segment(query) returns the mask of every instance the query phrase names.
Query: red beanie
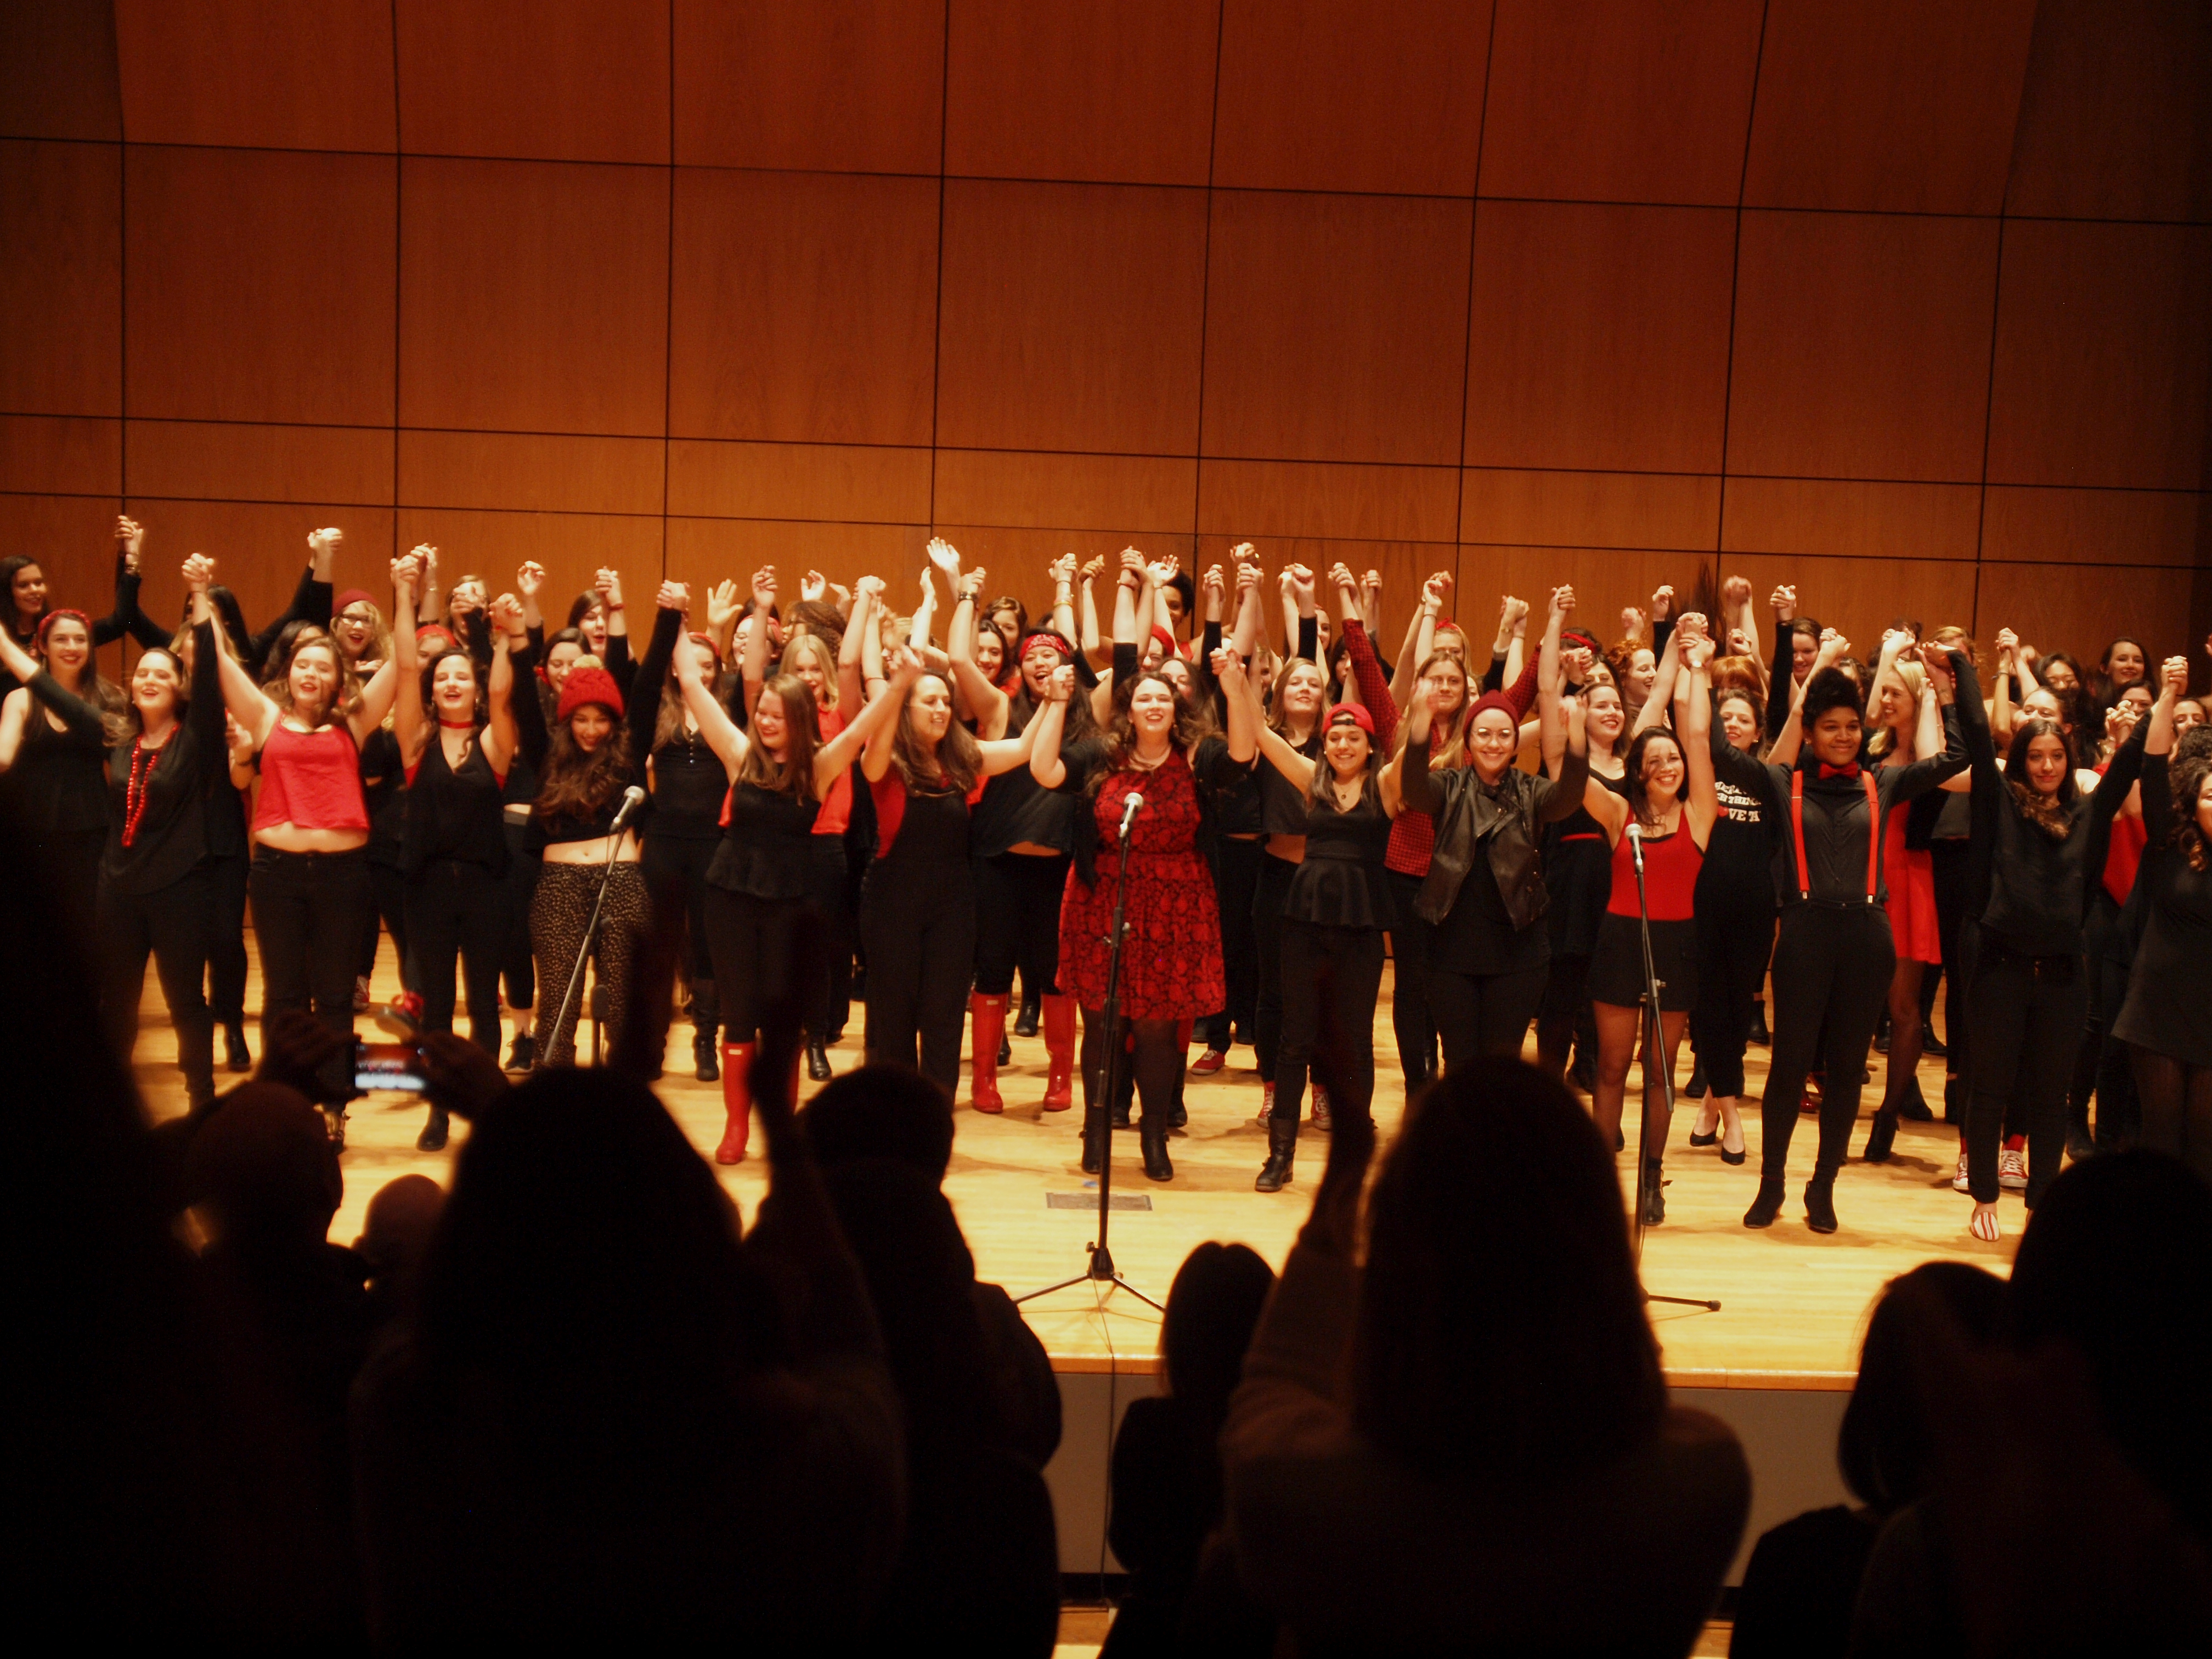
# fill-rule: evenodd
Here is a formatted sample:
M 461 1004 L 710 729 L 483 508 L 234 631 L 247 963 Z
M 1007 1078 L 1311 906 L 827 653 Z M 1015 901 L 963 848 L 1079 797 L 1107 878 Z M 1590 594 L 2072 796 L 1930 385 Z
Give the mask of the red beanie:
M 611 674 L 603 668 L 580 668 L 572 670 L 563 683 L 557 707 L 556 721 L 566 722 L 576 710 L 588 704 L 603 705 L 618 720 L 624 715 L 624 703 L 621 690 Z
M 365 590 L 356 587 L 343 591 L 336 595 L 332 603 L 332 614 L 334 617 L 342 614 L 353 605 L 365 603 L 375 607 L 374 597 Z
M 1347 717 L 1372 738 L 1376 732 L 1372 714 L 1361 704 L 1345 702 L 1332 706 L 1323 723 L 1324 729 L 1335 724 L 1340 717 Z
M 1481 713 L 1490 709 L 1495 709 L 1506 714 L 1516 730 L 1520 725 L 1525 711 L 1504 692 L 1488 692 L 1475 700 L 1467 710 L 1467 725 L 1471 729 L 1474 720 Z

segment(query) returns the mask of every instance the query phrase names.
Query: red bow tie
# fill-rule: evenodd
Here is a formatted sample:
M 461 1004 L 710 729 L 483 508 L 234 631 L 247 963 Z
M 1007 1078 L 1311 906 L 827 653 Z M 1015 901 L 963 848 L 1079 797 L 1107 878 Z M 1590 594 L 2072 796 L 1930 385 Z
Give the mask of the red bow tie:
M 1823 763 L 1820 765 L 1819 778 L 1823 781 L 1832 778 L 1840 778 L 1856 780 L 1861 775 L 1861 767 L 1855 762 L 1842 767 L 1837 767 Z

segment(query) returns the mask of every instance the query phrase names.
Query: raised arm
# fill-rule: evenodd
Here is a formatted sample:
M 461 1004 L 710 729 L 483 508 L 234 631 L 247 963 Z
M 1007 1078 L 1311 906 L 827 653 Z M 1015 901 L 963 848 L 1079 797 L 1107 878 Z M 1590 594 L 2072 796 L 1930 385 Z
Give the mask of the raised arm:
M 1249 765 L 1256 751 L 1260 726 L 1244 665 L 1231 650 L 1224 648 L 1215 653 L 1212 665 L 1215 678 L 1222 689 L 1225 723 L 1225 738 L 1230 758 L 1240 765 Z
M 1901 804 L 1937 787 L 1947 779 L 1966 770 L 1968 761 L 1955 702 L 1960 688 L 1954 659 L 1958 653 L 1946 653 L 1934 660 L 1923 660 L 1934 697 L 1942 705 L 1943 746 L 1939 753 L 1922 757 L 1887 775 L 1894 779 L 1893 800 Z M 1972 691 L 1972 670 L 1968 664 L 1966 686 Z
M 920 658 L 908 647 L 900 647 L 891 665 L 894 678 L 882 683 L 882 687 L 871 700 L 871 707 L 878 702 L 888 705 L 890 714 L 884 724 L 873 727 L 863 745 L 861 758 L 863 775 L 872 784 L 881 781 L 891 769 L 893 746 L 908 700 L 921 672 Z
M 1018 738 L 979 740 L 978 747 L 982 757 L 982 775 L 988 778 L 1030 765 L 1036 737 L 1033 720 Z
M 1537 681 L 1539 717 L 1542 738 L 1541 757 L 1545 771 L 1552 772 L 1565 752 L 1565 737 L 1552 712 L 1559 707 L 1564 690 L 1560 642 L 1565 617 L 1576 608 L 1577 598 L 1571 585 L 1553 589 L 1548 601 L 1546 630 L 1539 648 Z
M 117 550 L 114 609 L 109 617 L 94 622 L 92 630 L 93 643 L 97 647 L 127 635 L 144 648 L 167 648 L 172 635 L 147 618 L 140 606 L 143 527 L 126 515 L 118 516 L 115 534 Z
M 1025 728 L 1031 736 L 1030 769 L 1032 778 L 1046 789 L 1057 789 L 1066 781 L 1067 774 L 1062 755 L 1066 703 L 1077 691 L 1073 665 L 1064 664 L 1054 671 L 1047 683 L 1046 697 Z
M 1253 550 L 1250 543 L 1243 543 L 1231 551 L 1236 567 L 1237 611 L 1229 645 L 1243 663 L 1249 663 L 1260 642 L 1262 631 L 1262 608 L 1259 593 L 1264 574 L 1252 556 Z
M 689 603 L 689 586 L 663 581 L 659 592 L 655 624 L 645 658 L 639 664 L 630 688 L 625 691 L 625 738 L 634 769 L 641 778 L 646 769 L 658 724 L 661 697 L 676 641 L 682 633 Z
M 521 602 L 513 594 L 502 594 L 488 606 L 485 616 L 493 637 L 493 656 L 487 683 L 487 723 L 482 740 L 486 762 L 502 781 L 511 768 L 520 743 L 514 714 L 515 671 L 514 656 L 519 652 L 527 654 L 528 635 Z
M 2179 656 L 2165 659 L 2161 665 L 2160 694 L 2150 712 L 2143 748 L 2147 754 L 2163 757 L 2172 751 L 2175 740 L 2174 714 L 2176 704 L 2187 690 L 2188 659 Z
M 545 573 L 542 566 L 534 561 L 526 560 L 518 568 L 516 575 L 516 592 L 520 598 L 526 635 L 543 635 L 544 620 L 538 601 L 545 579 Z
M 863 652 L 867 638 L 866 623 L 874 605 L 865 580 L 853 598 L 854 611 L 848 614 L 847 626 L 840 641 L 838 665 L 840 708 L 846 711 L 848 720 L 866 706 L 867 702 L 866 682 L 862 665 Z
M 1715 647 L 1700 614 L 1688 613 L 1672 631 L 1667 648 L 1682 666 L 1677 677 L 1674 726 L 1686 762 L 1686 812 L 1698 845 L 1705 848 L 1719 812 L 1711 750 L 1712 701 L 1707 672 Z
M 1386 792 L 1395 790 L 1405 810 L 1434 814 L 1442 805 L 1442 795 L 1430 771 L 1432 714 L 1427 696 L 1417 694 L 1405 720 L 1405 743 L 1384 770 L 1383 781 Z
M 1765 726 L 1769 732 L 1778 732 L 1789 714 L 1794 687 L 1794 651 L 1790 624 L 1796 619 L 1797 599 L 1796 586 L 1787 584 L 1778 586 L 1769 597 L 1772 613 L 1774 645 Z
M 986 741 L 1003 738 L 1010 716 L 1011 699 L 983 674 L 975 659 L 980 591 L 987 573 L 975 568 L 960 576 L 959 593 L 948 633 L 950 655 L 957 690 L 977 723 L 977 737 Z
M 1681 664 L 1682 629 L 1673 629 L 1659 653 L 1653 688 L 1635 720 L 1631 736 L 1663 723 L 1676 705 L 1678 687 L 1685 679 Z
M 817 793 L 825 793 L 856 758 L 861 757 L 876 734 L 894 726 L 912 684 L 911 678 L 896 690 L 896 694 L 881 696 L 862 706 L 856 703 L 857 713 L 836 736 L 817 748 L 813 763 Z
M 398 689 L 398 644 L 395 639 L 395 649 L 363 684 L 354 708 L 345 722 L 357 746 L 367 742 L 369 735 L 378 728 L 392 708 Z M 406 571 L 408 559 L 392 561 L 391 572 L 395 588 L 402 580 L 414 580 Z
M 1078 623 L 1074 604 L 1074 586 L 1077 562 L 1073 554 L 1065 554 L 1053 561 L 1048 569 L 1054 583 L 1054 595 L 1051 615 L 1052 626 L 1073 644 L 1078 641 Z M 1013 642 L 1018 649 L 1020 641 Z
M 416 638 L 418 586 L 425 576 L 419 559 L 411 554 L 395 567 L 393 575 L 392 647 L 390 656 L 396 667 L 394 701 L 395 731 L 404 765 L 416 765 L 427 745 L 432 730 L 424 708 L 420 672 L 420 647 Z
M 699 646 L 680 629 L 671 651 L 671 665 L 686 708 L 708 744 L 723 763 L 729 779 L 734 781 L 749 746 L 749 740 L 705 680 Z
M 228 651 L 221 653 L 220 673 L 222 696 L 229 713 L 258 750 L 265 742 L 281 714 L 276 704 L 262 691 L 252 675 Z M 214 578 L 215 561 L 200 554 L 186 559 L 183 569 L 195 627 L 203 623 L 214 623 L 216 617 L 207 591 Z
M 773 613 L 778 592 L 775 568 L 771 565 L 757 569 L 751 579 L 752 626 L 745 642 L 741 671 L 742 696 L 748 716 L 757 700 L 760 687 L 764 684 L 769 656 L 770 636 L 774 627 Z
M 1096 577 L 1103 569 L 1103 559 L 1094 557 L 1082 567 L 1080 576 L 1080 634 L 1069 636 L 1079 653 L 1086 653 L 1098 650 L 1102 644 L 1094 586 Z
M 1774 682 L 1778 687 L 1790 685 L 1788 711 L 1767 751 L 1768 763 L 1788 769 L 1795 766 L 1802 742 L 1802 708 L 1814 678 L 1825 669 L 1832 667 L 1850 651 L 1850 642 L 1833 629 L 1824 629 L 1813 668 L 1802 682 L 1792 685 L 1787 672 L 1777 672 Z
M 307 538 L 311 557 L 288 608 L 260 631 L 251 635 L 244 646 L 249 668 L 257 675 L 264 665 L 270 651 L 288 625 L 300 620 L 327 628 L 331 621 L 333 589 L 331 578 L 336 555 L 343 544 L 343 532 L 337 527 L 326 527 L 312 532 Z
M 1247 679 L 1244 690 L 1249 720 L 1260 756 L 1302 792 L 1311 789 L 1316 764 L 1290 744 L 1261 719 L 1256 690 Z
M 910 647 L 919 653 L 929 650 L 937 604 L 934 585 L 928 570 L 925 568 L 919 575 L 921 595 L 910 621 L 908 642 Z
M 1421 599 L 1410 617 L 1393 671 L 1390 690 L 1401 708 L 1408 708 L 1418 696 L 1419 665 L 1426 659 L 1433 638 L 1436 621 L 1441 611 L 1446 575 L 1442 572 L 1432 574 L 1424 584 Z

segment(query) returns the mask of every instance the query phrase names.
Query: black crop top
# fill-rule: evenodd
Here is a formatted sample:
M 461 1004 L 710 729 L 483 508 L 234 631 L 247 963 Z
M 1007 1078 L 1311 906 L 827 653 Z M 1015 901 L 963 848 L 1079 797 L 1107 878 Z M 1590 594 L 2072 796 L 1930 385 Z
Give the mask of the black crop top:
M 658 719 L 659 700 L 682 615 L 675 611 L 659 611 L 651 643 L 625 694 L 624 722 L 609 738 L 625 744 L 633 781 L 641 787 Z M 611 831 L 611 824 L 623 801 L 623 791 L 617 788 L 596 811 L 586 817 L 551 813 L 542 805 L 533 805 L 525 846 L 532 852 L 550 845 L 605 839 Z M 649 801 L 629 818 L 626 828 L 641 831 L 652 808 Z

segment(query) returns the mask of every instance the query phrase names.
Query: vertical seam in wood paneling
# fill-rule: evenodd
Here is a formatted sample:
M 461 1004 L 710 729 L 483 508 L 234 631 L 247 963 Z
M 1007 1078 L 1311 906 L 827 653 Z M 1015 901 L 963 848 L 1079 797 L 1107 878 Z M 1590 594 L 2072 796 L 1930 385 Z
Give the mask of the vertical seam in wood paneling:
M 1994 417 L 1994 387 L 2002 294 L 2002 252 L 2006 229 L 2006 216 L 2001 210 L 1997 223 L 1998 232 L 1992 281 L 1989 374 L 1985 394 L 1984 438 L 1977 501 L 1977 526 L 1973 584 L 1968 624 L 1977 638 L 1980 637 L 1979 599 L 1984 554 L 1990 458 Z
M 1225 28 L 1226 0 L 1217 0 L 1216 62 L 1209 129 L 1209 150 L 1205 207 L 1205 235 L 1201 255 L 1200 328 L 1197 369 L 1199 383 L 1194 441 L 1193 504 L 1190 532 L 1194 573 L 1198 562 L 1203 480 L 1203 429 L 1206 385 L 1206 349 L 1210 301 L 1210 273 L 1215 160 L 1218 150 L 1218 106 Z
M 667 228 L 665 263 L 664 371 L 663 493 L 660 512 L 662 577 L 665 581 L 670 577 L 670 532 L 671 471 L 672 451 L 673 293 L 677 96 L 675 21 L 675 0 L 668 0 L 668 88 Z
M 1463 337 L 1461 426 L 1455 453 L 1455 511 L 1452 529 L 1454 582 L 1458 584 L 1462 573 L 1461 548 L 1464 526 L 1465 442 L 1468 422 L 1468 406 L 1471 384 L 1472 343 L 1474 322 L 1472 311 L 1476 237 L 1478 234 L 1482 156 L 1486 131 L 1488 85 L 1494 68 L 1496 13 L 1501 0 L 1493 0 L 1486 52 L 1485 79 L 1479 120 L 1475 173 L 1469 201 L 1470 212 L 1468 276 L 1462 305 Z
M 1716 564 L 1715 591 L 1717 595 L 1721 578 L 1719 568 L 1723 557 L 1732 399 L 1737 303 L 1741 283 L 1741 236 L 1750 148 L 1755 129 L 1757 103 L 1763 64 L 1764 40 L 1771 9 L 1770 1 L 1762 6 L 1761 27 L 1754 57 L 1753 85 L 1747 117 L 1745 143 L 1734 216 L 1729 307 L 1723 387 L 1723 425 L 1714 550 Z
M 948 156 L 951 0 L 945 0 L 940 61 L 940 140 L 937 175 L 939 186 L 936 228 L 936 276 L 933 299 L 933 365 L 928 512 L 930 534 L 937 532 L 936 497 L 939 455 L 939 430 L 941 396 L 942 325 Z
M 127 243 L 128 226 L 128 143 L 118 118 L 118 514 L 128 512 L 129 490 L 128 272 Z M 132 638 L 127 629 L 117 642 L 118 672 L 129 667 Z M 120 96 L 118 61 L 118 101 Z
M 392 159 L 394 169 L 394 297 L 392 492 L 392 538 L 390 556 L 399 557 L 401 498 L 401 445 L 404 301 L 404 147 L 401 123 L 400 55 L 398 43 L 398 0 L 392 0 L 390 10 L 393 84 L 394 143 Z

